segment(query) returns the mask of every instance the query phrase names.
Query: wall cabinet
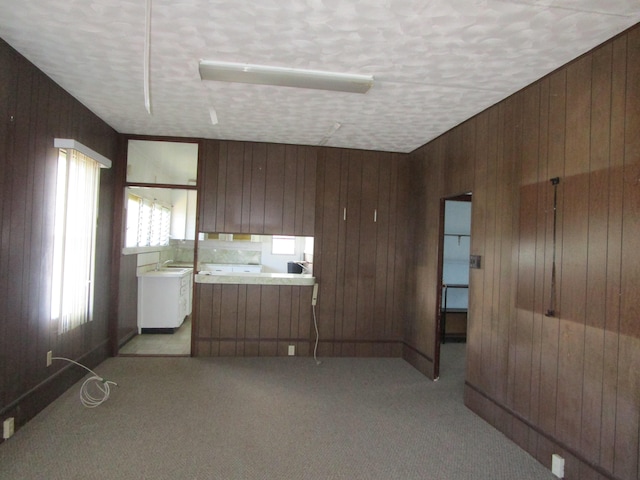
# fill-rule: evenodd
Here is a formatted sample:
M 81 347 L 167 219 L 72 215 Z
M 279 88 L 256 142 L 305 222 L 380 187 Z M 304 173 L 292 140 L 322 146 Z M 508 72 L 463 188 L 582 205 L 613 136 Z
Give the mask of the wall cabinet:
M 203 146 L 201 178 L 200 231 L 211 232 L 269 234 L 283 234 L 303 236 L 314 236 L 317 150 L 313 147 L 245 142 L 217 141 L 206 141 Z
M 331 355 L 394 355 L 401 346 L 402 302 L 404 275 L 403 269 L 408 254 L 401 241 L 408 232 L 405 220 L 406 203 L 403 196 L 408 189 L 401 187 L 399 172 L 403 170 L 404 160 L 393 154 L 332 149 L 325 150 L 319 160 L 316 236 L 316 255 L 314 261 L 314 272 L 320 284 L 318 310 L 324 333 L 323 353 Z M 402 176 L 401 182 L 409 177 Z

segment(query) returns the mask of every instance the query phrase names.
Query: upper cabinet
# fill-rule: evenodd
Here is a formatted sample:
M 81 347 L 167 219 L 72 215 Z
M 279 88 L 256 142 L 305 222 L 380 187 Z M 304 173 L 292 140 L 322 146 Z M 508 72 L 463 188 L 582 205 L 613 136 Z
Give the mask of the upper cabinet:
M 317 148 L 313 147 L 259 143 L 224 141 L 204 141 L 202 153 L 200 231 L 213 232 L 268 234 L 280 234 L 304 236 L 314 236 Z

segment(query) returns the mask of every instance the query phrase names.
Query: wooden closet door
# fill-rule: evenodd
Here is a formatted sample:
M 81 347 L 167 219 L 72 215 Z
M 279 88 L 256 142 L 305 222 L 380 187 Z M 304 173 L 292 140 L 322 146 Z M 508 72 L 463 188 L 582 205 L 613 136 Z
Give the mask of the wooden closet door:
M 374 340 L 373 326 L 376 313 L 374 308 L 375 304 L 377 230 L 379 190 L 379 174 L 380 162 L 378 154 L 368 154 L 361 165 L 361 171 L 359 180 L 360 186 L 360 210 L 356 225 L 358 230 L 357 241 L 358 267 L 356 273 L 357 294 L 354 298 L 356 311 L 356 337 L 360 340 Z M 368 342 L 358 344 L 356 354 L 360 356 L 371 356 L 373 344 Z
M 317 317 L 321 342 L 317 350 L 320 355 L 340 355 L 340 346 L 331 341 L 342 338 L 342 327 L 344 316 L 344 295 L 346 224 L 343 218 L 346 205 L 347 181 L 347 151 L 336 149 L 326 149 L 321 152 L 318 160 L 316 202 L 316 217 L 314 259 L 314 273 L 319 283 L 319 294 L 317 308 Z

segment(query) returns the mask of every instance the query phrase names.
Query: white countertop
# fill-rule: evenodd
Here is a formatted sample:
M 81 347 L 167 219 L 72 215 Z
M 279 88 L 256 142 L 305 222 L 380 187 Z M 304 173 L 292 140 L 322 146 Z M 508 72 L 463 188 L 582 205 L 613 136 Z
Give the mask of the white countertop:
M 315 277 L 309 274 L 271 273 L 253 273 L 231 272 L 209 272 L 205 273 L 201 272 L 195 276 L 195 283 L 222 284 L 241 284 L 264 285 L 303 285 L 312 286 L 315 282 Z
M 186 275 L 194 270 L 191 268 L 165 268 L 167 267 L 156 270 L 150 270 L 143 273 L 138 276 L 157 277 L 180 277 Z

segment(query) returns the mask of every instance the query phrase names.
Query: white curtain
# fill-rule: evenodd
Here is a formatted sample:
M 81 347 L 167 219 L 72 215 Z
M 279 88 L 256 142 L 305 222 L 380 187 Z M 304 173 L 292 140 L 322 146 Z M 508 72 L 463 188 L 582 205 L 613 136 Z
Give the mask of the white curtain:
M 59 332 L 63 333 L 77 326 L 92 320 L 93 302 L 94 266 L 100 165 L 89 157 L 75 150 L 60 150 L 58 164 L 55 219 L 55 229 L 51 311 L 52 319 L 59 321 Z

